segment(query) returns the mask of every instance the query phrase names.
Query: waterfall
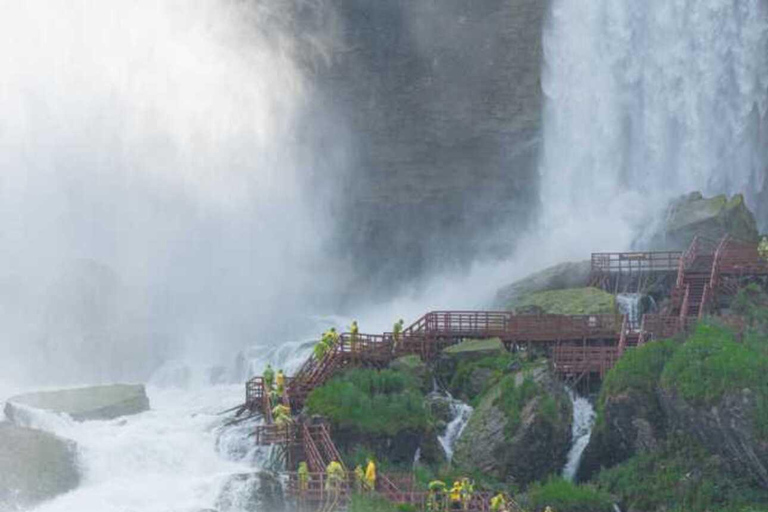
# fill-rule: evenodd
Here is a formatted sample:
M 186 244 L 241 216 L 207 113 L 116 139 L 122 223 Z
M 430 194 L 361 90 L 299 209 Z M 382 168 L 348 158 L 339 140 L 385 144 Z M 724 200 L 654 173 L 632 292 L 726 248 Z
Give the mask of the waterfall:
M 448 395 L 451 401 L 451 409 L 453 414 L 453 418 L 447 426 L 444 434 L 438 438 L 446 456 L 446 459 L 450 462 L 453 456 L 455 443 L 458 440 L 467 424 L 474 409 L 467 404 L 455 399 Z
M 584 451 L 589 441 L 594 423 L 595 419 L 595 411 L 590 401 L 586 398 L 578 395 L 569 388 L 565 388 L 571 400 L 573 408 L 572 437 L 572 445 L 567 457 L 567 461 L 562 472 L 563 478 L 572 481 L 575 477 Z
M 543 147 L 541 161 L 541 200 L 545 227 L 567 226 L 570 233 L 579 227 L 592 242 L 609 230 L 617 249 L 629 241 L 621 235 L 628 228 L 639 228 L 649 220 L 645 212 L 662 211 L 661 205 L 670 197 L 698 189 L 706 194 L 744 192 L 751 207 L 761 207 L 757 196 L 764 192 L 768 149 L 765 138 L 768 128 L 768 3 L 759 0 L 554 0 L 543 40 L 545 64 L 542 80 L 545 103 Z
M 630 328 L 633 330 L 638 330 L 640 326 L 640 321 L 642 316 L 641 305 L 642 294 L 634 293 L 621 293 L 616 296 L 616 300 L 619 310 L 622 314 L 627 316 Z

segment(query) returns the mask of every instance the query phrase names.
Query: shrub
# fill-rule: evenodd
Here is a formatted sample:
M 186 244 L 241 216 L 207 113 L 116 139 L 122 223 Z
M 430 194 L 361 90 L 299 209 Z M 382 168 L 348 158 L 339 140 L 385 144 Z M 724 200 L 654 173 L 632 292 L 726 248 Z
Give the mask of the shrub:
M 700 406 L 712 406 L 719 402 L 725 394 L 745 388 L 750 388 L 763 394 L 768 393 L 768 359 L 756 352 L 747 344 L 736 343 L 733 332 L 726 328 L 712 324 L 703 323 L 698 325 L 694 333 L 665 366 L 662 376 L 662 386 L 674 389 L 688 402 Z
M 558 512 L 612 512 L 612 501 L 609 495 L 592 486 L 586 485 L 576 485 L 560 478 L 552 478 L 543 484 L 538 483 L 531 486 L 528 491 L 528 501 L 533 511 L 543 511 L 548 505 Z
M 401 508 L 396 505 L 391 503 L 382 497 L 370 495 L 361 495 L 357 494 L 352 496 L 348 508 L 347 507 L 348 512 L 408 512 L 407 508 Z
M 530 376 L 526 376 L 521 383 L 516 385 L 516 375 L 508 375 L 500 382 L 500 393 L 494 404 L 505 413 L 507 419 L 506 432 L 508 436 L 512 436 L 516 432 L 521 420 L 521 412 L 528 402 L 541 392 L 540 387 Z
M 403 373 L 391 370 L 376 371 L 372 370 L 356 369 L 344 373 L 312 391 L 306 400 L 309 413 L 326 416 L 334 425 L 366 434 L 394 435 L 402 430 L 424 430 L 429 424 L 428 414 L 423 404 L 424 398 L 414 379 Z
M 616 467 L 600 472 L 597 482 L 601 488 L 619 496 L 627 508 L 641 510 L 678 510 L 682 511 L 703 510 L 713 511 L 718 510 L 743 510 L 746 505 L 752 503 L 765 503 L 766 493 L 751 487 L 749 483 L 734 476 L 721 465 L 720 459 L 712 456 L 693 440 L 686 437 L 678 437 L 672 439 L 655 452 L 637 455 Z
M 503 376 L 509 366 L 515 358 L 515 356 L 507 352 L 498 355 L 485 357 L 476 361 L 466 360 L 460 360 L 453 375 L 449 384 L 449 388 L 454 395 L 468 394 L 470 380 L 473 373 L 478 369 L 486 369 L 491 370 L 492 376 L 486 384 L 486 389 L 484 389 L 475 397 L 469 397 L 476 400 Z

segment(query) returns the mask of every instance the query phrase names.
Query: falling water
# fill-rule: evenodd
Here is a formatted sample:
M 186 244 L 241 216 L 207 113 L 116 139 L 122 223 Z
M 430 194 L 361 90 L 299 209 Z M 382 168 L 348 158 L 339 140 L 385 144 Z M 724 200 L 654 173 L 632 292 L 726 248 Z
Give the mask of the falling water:
M 451 401 L 451 407 L 453 418 L 447 426 L 444 434 L 438 438 L 446 456 L 446 459 L 450 462 L 453 456 L 455 444 L 461 435 L 468 422 L 473 410 L 473 408 L 467 404 L 453 398 L 448 395 Z
M 563 478 L 572 481 L 575 477 L 577 471 L 579 467 L 583 453 L 589 441 L 595 418 L 595 412 L 593 406 L 587 398 L 578 395 L 569 388 L 565 388 L 571 400 L 573 408 L 572 437 L 572 445 L 567 457 L 567 461 L 562 472 Z
M 545 225 L 555 228 L 561 224 L 595 241 L 607 231 L 613 239 L 611 246 L 619 249 L 627 243 L 624 233 L 647 222 L 646 211 L 662 212 L 661 204 L 671 196 L 700 189 L 704 194 L 745 192 L 752 206 L 759 207 L 758 195 L 764 192 L 768 149 L 765 138 L 768 129 L 768 2 L 759 0 L 554 0 L 544 38 L 545 70 L 542 79 L 545 102 L 541 195 Z
M 631 329 L 636 330 L 640 328 L 640 321 L 642 314 L 640 310 L 641 300 L 643 296 L 642 294 L 634 293 L 623 293 L 616 296 L 616 300 L 620 313 L 627 316 L 628 323 Z

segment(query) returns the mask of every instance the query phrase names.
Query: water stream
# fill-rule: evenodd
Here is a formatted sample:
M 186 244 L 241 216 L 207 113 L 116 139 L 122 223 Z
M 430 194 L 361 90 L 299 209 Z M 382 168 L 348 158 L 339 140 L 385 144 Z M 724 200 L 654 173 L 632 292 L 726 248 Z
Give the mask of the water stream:
M 562 471 L 562 475 L 566 480 L 573 481 L 578 470 L 582 457 L 584 451 L 588 445 L 595 419 L 595 411 L 593 406 L 587 398 L 578 395 L 568 387 L 566 390 L 571 400 L 573 408 L 572 437 L 572 445 L 567 457 L 567 461 Z
M 446 459 L 450 462 L 453 456 L 455 444 L 465 428 L 474 409 L 467 404 L 458 400 L 454 399 L 448 395 L 451 401 L 451 409 L 453 414 L 453 418 L 447 426 L 444 434 L 438 438 L 446 456 Z
M 642 316 L 641 305 L 642 294 L 636 293 L 621 293 L 616 296 L 616 301 L 620 312 L 627 317 L 629 325 L 632 330 L 639 330 Z

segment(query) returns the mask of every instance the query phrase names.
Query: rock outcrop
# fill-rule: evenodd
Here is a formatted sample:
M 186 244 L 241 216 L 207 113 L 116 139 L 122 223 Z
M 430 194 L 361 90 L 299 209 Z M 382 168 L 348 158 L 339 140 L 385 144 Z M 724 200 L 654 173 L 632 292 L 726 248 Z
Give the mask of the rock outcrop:
M 617 307 L 614 295 L 594 287 L 585 287 L 583 288 L 575 288 L 537 292 L 520 296 L 509 304 L 519 314 L 527 313 L 573 315 L 595 315 L 616 313 Z
M 3 421 L 0 425 L 0 511 L 14 511 L 28 507 L 76 488 L 80 479 L 77 464 L 75 443 L 38 430 L 20 427 Z
M 768 439 L 762 437 L 756 432 L 754 419 L 757 406 L 757 395 L 749 389 L 744 389 L 739 393 L 732 393 L 725 396 L 718 405 L 710 408 L 695 407 L 688 403 L 672 390 L 662 389 L 660 393 L 661 403 L 670 423 L 670 427 L 695 436 L 710 453 L 719 455 L 730 470 L 737 474 L 749 477 L 762 487 L 768 489 Z
M 516 301 L 525 296 L 545 291 L 587 287 L 590 281 L 591 261 L 581 261 L 579 262 L 565 262 L 535 273 L 500 289 L 497 293 L 495 301 L 497 307 L 508 309 L 514 309 Z
M 24 408 L 39 409 L 68 415 L 77 421 L 96 420 L 106 420 L 139 413 L 149 409 L 149 401 L 143 385 L 116 384 L 55 391 L 32 393 L 15 396 L 7 400 L 5 408 L 5 415 L 14 423 L 23 424 Z
M 474 412 L 456 446 L 453 463 L 464 470 L 482 472 L 500 480 L 524 485 L 560 471 L 565 462 L 571 439 L 572 412 L 570 402 L 562 387 L 546 367 L 540 367 L 531 373 L 533 384 L 524 384 L 526 373 L 520 372 L 506 377 L 513 379 L 516 386 L 528 385 L 529 391 L 521 394 L 521 398 L 512 406 L 504 397 L 504 393 L 510 392 L 510 381 L 502 381 L 487 392 Z
M 609 468 L 624 461 L 637 454 L 648 452 L 658 447 L 665 434 L 665 419 L 656 399 L 640 393 L 629 391 L 607 397 L 603 407 L 600 420 L 595 426 L 577 474 L 577 480 L 582 481 L 589 480 L 602 468 Z
M 718 240 L 729 233 L 736 238 L 747 241 L 756 241 L 759 235 L 754 215 L 746 205 L 742 194 L 737 194 L 730 198 L 724 195 L 704 199 L 701 193 L 695 192 L 672 201 L 669 206 L 664 220 L 657 228 L 655 232 L 644 236 L 648 243 L 640 243 L 654 249 L 675 250 L 683 250 L 687 248 L 695 236 L 699 235 L 711 240 Z

